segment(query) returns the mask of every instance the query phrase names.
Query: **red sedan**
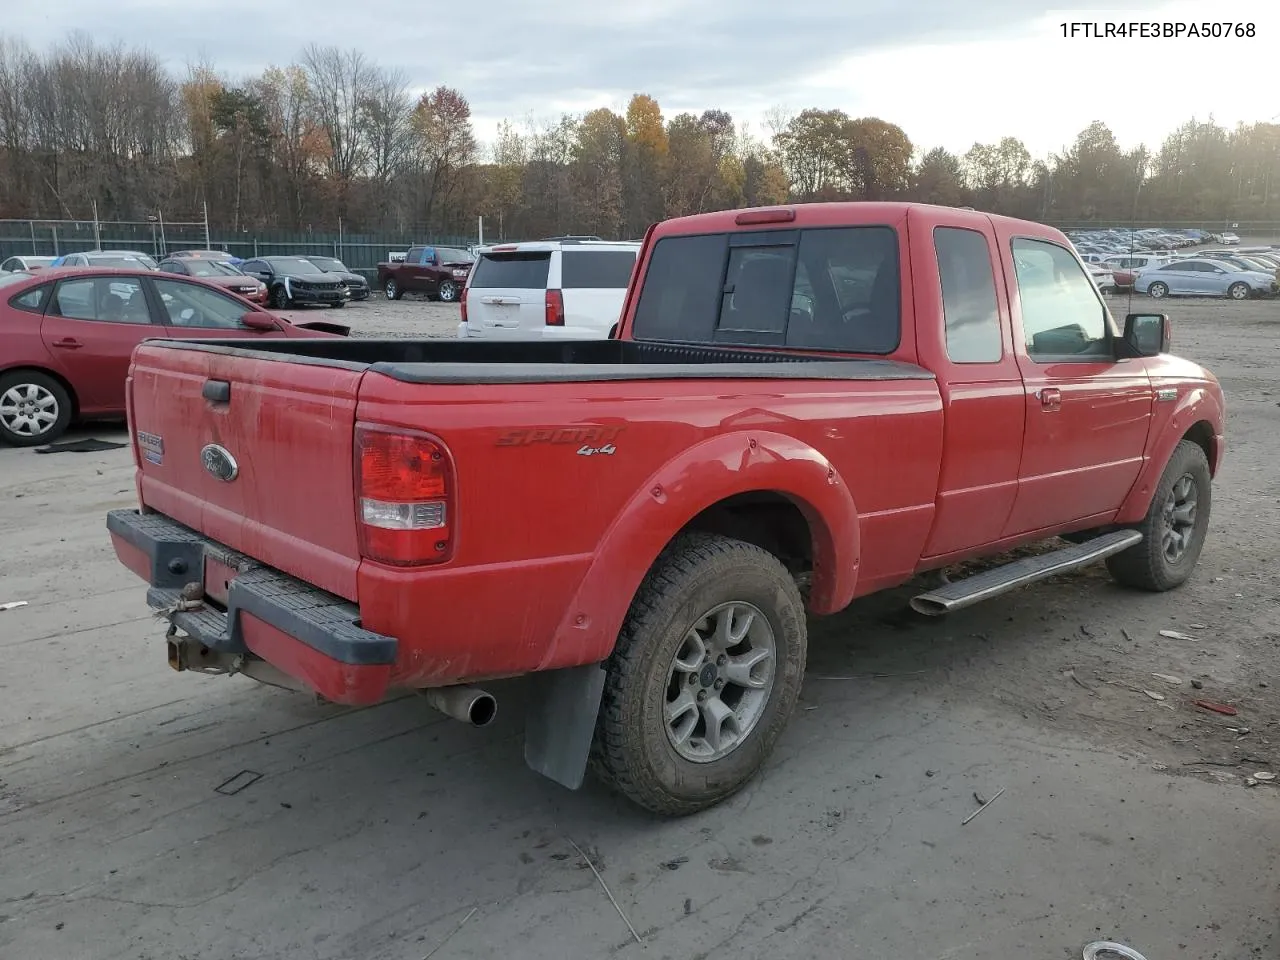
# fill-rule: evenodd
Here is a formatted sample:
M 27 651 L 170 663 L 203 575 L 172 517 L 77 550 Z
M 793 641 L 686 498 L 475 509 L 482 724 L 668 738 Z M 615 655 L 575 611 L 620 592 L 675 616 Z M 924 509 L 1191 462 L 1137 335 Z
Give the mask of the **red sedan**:
M 145 270 L 72 267 L 45 269 L 36 274 L 0 273 L 0 441 L 21 447 L 51 443 L 75 420 L 122 418 L 125 413 L 125 383 L 132 352 L 146 338 L 190 339 L 268 337 L 321 337 L 346 335 L 350 328 L 331 323 L 292 324 L 209 282 Z

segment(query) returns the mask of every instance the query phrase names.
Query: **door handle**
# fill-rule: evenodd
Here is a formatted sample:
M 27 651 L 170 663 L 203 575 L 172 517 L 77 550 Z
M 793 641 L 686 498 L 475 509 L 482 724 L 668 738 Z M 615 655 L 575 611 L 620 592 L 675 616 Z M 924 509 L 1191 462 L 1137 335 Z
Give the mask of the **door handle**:
M 1059 389 L 1055 388 L 1042 388 L 1038 393 L 1041 403 L 1042 409 L 1050 411 L 1057 410 L 1061 407 L 1061 394 Z
M 55 341 L 51 345 L 54 347 L 65 349 L 79 349 L 84 345 L 73 338 L 65 338 Z

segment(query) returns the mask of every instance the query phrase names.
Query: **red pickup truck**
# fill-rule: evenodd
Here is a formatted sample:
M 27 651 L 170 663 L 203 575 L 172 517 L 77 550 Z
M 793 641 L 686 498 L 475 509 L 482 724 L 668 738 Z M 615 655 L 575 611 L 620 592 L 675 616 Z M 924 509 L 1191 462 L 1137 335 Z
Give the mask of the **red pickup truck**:
M 1196 567 L 1209 520 L 1212 481 L 1224 452 L 1224 398 L 1217 380 L 1198 364 L 1169 355 L 1167 317 L 1134 313 L 1118 327 L 1064 235 L 1043 225 L 922 204 L 852 203 L 719 212 L 668 221 L 649 229 L 619 325 L 609 340 L 520 344 L 397 340 L 145 342 L 134 355 L 128 387 L 140 510 L 113 511 L 106 522 L 120 560 L 150 584 L 148 603 L 169 613 L 168 657 L 174 668 L 241 673 L 350 704 L 372 704 L 393 689 L 417 688 L 448 715 L 483 725 L 497 702 L 474 683 L 531 673 L 525 752 L 530 767 L 574 789 L 590 761 L 603 780 L 646 808 L 672 816 L 714 805 L 747 783 L 773 749 L 795 705 L 806 665 L 806 613 L 833 614 L 857 598 L 961 561 L 1062 535 L 1069 544 L 921 592 L 911 604 L 923 614 L 941 614 L 1101 559 L 1120 583 L 1157 592 L 1181 585 Z

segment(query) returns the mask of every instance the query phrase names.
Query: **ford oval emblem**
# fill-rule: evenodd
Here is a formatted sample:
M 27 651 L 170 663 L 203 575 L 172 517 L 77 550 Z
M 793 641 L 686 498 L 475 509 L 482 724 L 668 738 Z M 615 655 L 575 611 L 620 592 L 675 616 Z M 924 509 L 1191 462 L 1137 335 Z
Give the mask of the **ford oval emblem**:
M 201 458 L 204 468 L 215 478 L 224 482 L 232 482 L 238 475 L 238 464 L 229 451 L 217 444 L 208 444 L 201 451 Z

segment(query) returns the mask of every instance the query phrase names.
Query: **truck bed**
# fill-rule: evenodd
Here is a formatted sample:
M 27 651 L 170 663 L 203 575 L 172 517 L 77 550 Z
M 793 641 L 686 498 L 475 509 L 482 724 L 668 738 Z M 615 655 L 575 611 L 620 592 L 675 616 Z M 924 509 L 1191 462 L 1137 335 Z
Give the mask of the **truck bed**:
M 934 373 L 913 364 L 880 359 L 836 357 L 821 354 L 768 352 L 729 348 L 609 340 L 557 342 L 470 342 L 440 339 L 342 339 L 304 340 L 219 340 L 149 341 L 152 345 L 264 360 L 338 368 L 357 372 L 370 371 L 407 383 L 456 384 L 496 384 L 683 379 L 894 380 L 933 380 Z

